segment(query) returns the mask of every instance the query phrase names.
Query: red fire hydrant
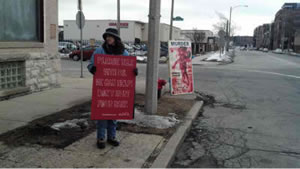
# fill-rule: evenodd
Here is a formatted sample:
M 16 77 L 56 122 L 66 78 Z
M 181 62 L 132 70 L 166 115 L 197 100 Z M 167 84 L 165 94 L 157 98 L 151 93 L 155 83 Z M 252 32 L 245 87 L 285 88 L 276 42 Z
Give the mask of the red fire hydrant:
M 161 91 L 166 84 L 167 82 L 163 79 L 158 78 L 158 99 L 160 99 L 161 95 Z

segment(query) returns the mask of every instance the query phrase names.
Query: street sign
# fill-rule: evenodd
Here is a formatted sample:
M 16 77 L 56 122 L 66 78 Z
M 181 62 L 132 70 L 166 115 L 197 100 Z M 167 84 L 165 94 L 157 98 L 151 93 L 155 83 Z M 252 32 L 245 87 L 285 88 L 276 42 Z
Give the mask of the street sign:
M 85 17 L 82 11 L 78 11 L 76 15 L 76 23 L 79 29 L 83 29 L 83 28 L 85 24 Z
M 224 30 L 220 30 L 218 33 L 219 39 L 218 38 L 218 43 L 220 46 L 224 46 L 226 41 L 225 42 L 225 38 L 226 32 Z
M 222 38 L 220 37 L 225 37 L 226 33 L 224 30 L 220 30 L 218 33 L 219 37 Z

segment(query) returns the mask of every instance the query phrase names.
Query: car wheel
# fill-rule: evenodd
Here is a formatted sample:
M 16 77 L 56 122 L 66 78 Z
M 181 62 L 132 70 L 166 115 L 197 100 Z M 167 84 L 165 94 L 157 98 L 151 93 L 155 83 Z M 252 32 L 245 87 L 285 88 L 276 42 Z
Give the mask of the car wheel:
M 74 55 L 73 58 L 74 61 L 79 61 L 80 59 L 80 57 L 78 55 Z
M 62 48 L 61 53 L 65 53 L 66 51 L 67 50 L 63 49 Z

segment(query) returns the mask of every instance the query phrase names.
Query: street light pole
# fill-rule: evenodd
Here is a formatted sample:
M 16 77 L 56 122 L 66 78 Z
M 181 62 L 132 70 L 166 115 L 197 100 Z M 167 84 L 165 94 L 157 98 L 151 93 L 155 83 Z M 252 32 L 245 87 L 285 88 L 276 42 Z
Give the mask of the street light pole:
M 121 35 L 120 28 L 120 0 L 117 0 L 117 28 L 119 33 L 119 37 Z
M 229 31 L 228 29 L 229 36 L 230 38 L 231 30 L 231 23 L 232 11 L 232 7 L 230 7 L 230 11 L 229 24 Z
M 227 47 L 228 45 L 227 50 L 229 49 L 229 42 L 231 38 L 231 29 L 232 31 L 231 26 L 232 15 L 232 11 L 234 8 L 243 7 L 248 7 L 248 5 L 236 5 L 238 6 L 230 7 L 229 25 L 228 36 L 228 42 L 226 43 L 228 43 Z
M 148 58 L 147 65 L 146 86 L 146 96 L 145 113 L 148 114 L 156 114 L 157 112 L 157 92 L 158 68 L 158 64 L 159 66 L 158 60 L 160 48 L 160 18 L 161 0 L 150 0 L 149 20 L 148 41 Z
M 173 17 L 174 9 L 174 0 L 172 0 L 171 9 L 171 14 L 170 25 L 169 40 L 172 40 L 173 28 L 173 21 L 174 15 Z

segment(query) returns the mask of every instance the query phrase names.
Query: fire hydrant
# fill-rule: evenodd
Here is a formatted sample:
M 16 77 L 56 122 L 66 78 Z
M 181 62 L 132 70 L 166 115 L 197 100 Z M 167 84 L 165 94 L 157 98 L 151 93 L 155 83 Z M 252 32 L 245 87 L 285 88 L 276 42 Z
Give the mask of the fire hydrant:
M 164 79 L 160 79 L 159 77 L 158 82 L 158 99 L 160 99 L 161 95 L 161 91 L 166 84 L 167 83 Z

